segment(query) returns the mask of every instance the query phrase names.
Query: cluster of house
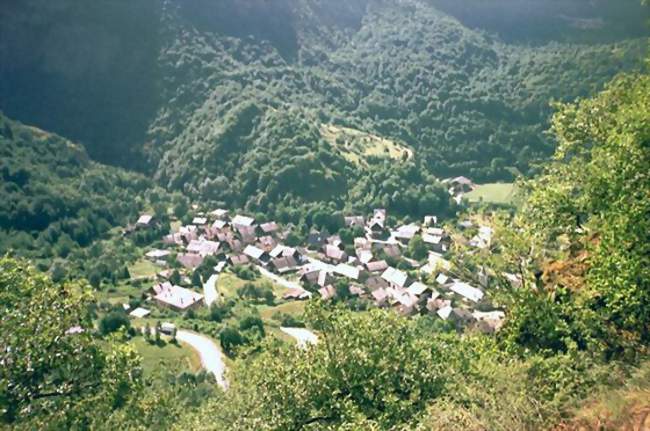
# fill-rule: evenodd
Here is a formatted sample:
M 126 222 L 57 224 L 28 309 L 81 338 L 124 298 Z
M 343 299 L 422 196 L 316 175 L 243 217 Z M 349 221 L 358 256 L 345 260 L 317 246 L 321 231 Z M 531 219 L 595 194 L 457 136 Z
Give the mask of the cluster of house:
M 164 266 L 175 248 L 177 261 L 190 272 L 201 265 L 208 256 L 215 256 L 214 276 L 205 283 L 203 294 L 173 284 L 169 281 L 172 271 L 168 269 L 159 273 L 161 282 L 153 287 L 151 297 L 157 304 L 181 311 L 214 301 L 219 297 L 215 287 L 217 276 L 227 266 L 255 265 L 264 274 L 270 274 L 292 286 L 284 295 L 284 299 L 297 300 L 306 299 L 317 293 L 326 301 L 342 293 L 336 286 L 347 286 L 346 296 L 350 295 L 365 299 L 379 307 L 392 307 L 404 315 L 427 312 L 463 325 L 474 324 L 487 331 L 498 330 L 503 318 L 502 311 L 480 312 L 475 308 L 486 309 L 484 290 L 488 284 L 477 287 L 450 276 L 451 264 L 442 256 L 451 247 L 451 237 L 438 223 L 436 216 L 426 216 L 422 222 L 388 227 L 386 210 L 377 209 L 368 217 L 357 215 L 345 217 L 345 225 L 363 233 L 354 239 L 353 244 L 346 246 L 340 236 L 314 230 L 310 232 L 304 245 L 293 247 L 283 244 L 291 231 L 272 221 L 259 223 L 253 218 L 241 215 L 230 216 L 228 210 L 218 209 L 209 213 L 199 213 L 191 223 L 162 238 L 168 248 L 152 250 L 145 254 L 147 258 Z M 429 257 L 424 265 L 403 255 L 409 243 L 418 234 L 429 249 Z M 475 247 L 482 247 L 491 241 L 491 229 L 479 228 Z M 419 280 L 421 274 L 436 282 L 426 284 Z M 389 264 L 399 262 L 401 270 Z

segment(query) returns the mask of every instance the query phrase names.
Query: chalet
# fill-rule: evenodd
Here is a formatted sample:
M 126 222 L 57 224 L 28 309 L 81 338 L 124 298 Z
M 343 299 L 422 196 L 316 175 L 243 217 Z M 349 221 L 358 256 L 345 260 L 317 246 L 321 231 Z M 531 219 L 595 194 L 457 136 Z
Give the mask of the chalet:
M 447 284 L 448 283 L 450 279 L 449 278 L 446 274 L 442 273 L 439 273 L 435 280 L 436 282 L 437 283 L 442 286 Z
M 358 227 L 363 228 L 365 224 L 365 220 L 363 216 L 347 216 L 345 217 L 344 218 L 345 226 L 353 228 Z
M 401 256 L 401 250 L 398 245 L 390 244 L 386 244 L 383 248 L 383 252 L 389 257 L 397 259 Z
M 469 325 L 475 321 L 475 319 L 471 312 L 465 309 L 461 308 L 453 308 L 451 313 L 448 319 L 452 321 L 456 324 L 457 328 L 460 328 Z
M 438 298 L 438 295 L 432 295 L 432 297 L 427 300 L 426 308 L 431 312 L 436 312 L 436 311 L 446 307 L 451 306 L 451 300 L 447 300 L 440 298 Z
M 346 247 L 345 246 L 342 241 L 339 235 L 334 235 L 327 238 L 327 244 L 332 245 L 342 250 Z
M 203 263 L 204 257 L 198 254 L 191 254 L 188 253 L 184 254 L 180 254 L 177 256 L 177 260 L 181 265 L 187 269 L 193 270 L 199 266 Z
M 382 278 L 389 283 L 390 286 L 397 288 L 403 288 L 407 285 L 408 278 L 407 274 L 393 267 L 389 267 L 382 273 L 381 278 Z
M 505 312 L 496 310 L 487 312 L 475 311 L 472 314 L 476 322 L 475 326 L 482 332 L 490 334 L 498 331 L 502 326 L 504 322 L 505 316 Z
M 458 280 L 454 280 L 454 281 L 449 287 L 450 290 L 468 300 L 475 303 L 479 302 L 483 299 L 484 293 L 479 289 Z
M 251 244 L 255 243 L 257 238 L 256 231 L 255 227 L 251 226 L 244 226 L 237 228 L 237 229 L 240 235 L 240 237 L 243 243 L 247 244 Z
M 340 275 L 349 279 L 357 281 L 360 276 L 360 271 L 358 268 L 342 263 L 337 265 L 334 269 L 334 274 Z
M 295 248 L 282 245 L 276 245 L 269 253 L 272 258 L 283 257 L 287 257 L 292 256 L 298 263 L 301 259 L 301 253 Z
M 272 251 L 276 246 L 277 244 L 276 240 L 272 237 L 268 235 L 267 236 L 263 236 L 259 238 L 258 239 L 257 246 L 262 249 L 268 252 Z
M 160 306 L 172 308 L 181 311 L 183 311 L 200 305 L 203 299 L 203 295 L 188 289 L 166 283 L 166 284 L 155 286 L 154 290 L 156 293 L 154 299 Z
M 371 250 L 362 249 L 358 249 L 355 251 L 360 264 L 366 264 L 372 260 L 374 256 Z
M 182 245 L 183 243 L 183 239 L 181 234 L 179 233 L 174 233 L 166 235 L 162 238 L 163 243 L 169 245 Z
M 170 335 L 176 330 L 176 326 L 173 323 L 169 322 L 163 322 L 160 326 L 160 331 L 165 334 Z
M 380 261 L 369 262 L 365 264 L 366 269 L 371 273 L 379 273 L 385 271 L 388 267 L 388 263 L 384 260 L 378 260 Z
M 312 293 L 308 291 L 298 287 L 290 289 L 283 295 L 283 299 L 291 299 L 302 300 L 311 298 L 312 294 Z
M 245 248 L 243 253 L 253 260 L 265 265 L 269 262 L 269 256 L 267 252 L 257 247 L 249 245 Z
M 167 269 L 157 273 L 157 278 L 160 280 L 169 280 L 175 271 L 172 269 Z
M 259 226 L 259 229 L 262 235 L 272 235 L 278 233 L 280 229 L 278 224 L 276 222 L 272 221 L 270 222 L 264 223 Z
M 381 307 L 386 305 L 388 301 L 389 297 L 389 296 L 386 290 L 382 288 L 375 290 L 371 292 L 371 296 L 374 301 L 376 306 Z
M 417 309 L 418 298 L 407 291 L 395 291 L 394 296 L 395 301 L 396 299 L 397 308 L 400 314 L 405 315 L 410 315 L 414 313 Z
M 332 263 L 340 263 L 347 262 L 348 255 L 344 251 L 339 248 L 335 246 L 327 243 L 324 247 L 324 253 L 327 260 Z
M 199 254 L 204 257 L 218 255 L 220 252 L 221 243 L 212 241 L 200 239 L 201 240 L 192 240 L 188 245 L 186 249 L 189 253 Z
M 453 309 L 450 305 L 446 305 L 442 307 L 438 309 L 437 309 L 436 313 L 441 319 L 446 320 L 448 319 L 451 314 L 453 310 Z
M 325 300 L 329 300 L 335 297 L 336 295 L 336 290 L 331 284 L 326 286 L 319 289 L 319 295 L 320 293 L 322 299 Z
M 238 266 L 245 265 L 250 263 L 250 260 L 248 256 L 244 254 L 235 254 L 237 255 L 232 255 L 228 257 L 228 263 L 232 266 Z
M 448 249 L 448 244 L 444 240 L 444 236 L 433 235 L 425 232 L 422 236 L 423 242 L 429 246 L 433 250 L 440 253 L 445 253 Z
M 243 227 L 254 227 L 255 222 L 254 218 L 249 217 L 240 215 L 237 215 L 232 219 L 231 224 L 238 230 Z
M 205 217 L 194 217 L 191 224 L 197 226 L 204 226 L 208 224 L 208 219 Z
M 308 248 L 313 249 L 320 249 L 326 242 L 326 236 L 321 233 L 317 231 L 311 231 L 308 236 L 307 238 L 307 242 Z
M 396 231 L 393 232 L 393 237 L 399 241 L 404 242 L 402 243 L 407 243 L 420 232 L 421 228 L 419 226 L 412 224 L 408 225 L 399 226 Z
M 229 223 L 227 221 L 220 219 L 218 219 L 214 221 L 211 226 L 212 228 L 218 231 L 220 231 L 224 229 L 229 226 Z
M 378 276 L 372 276 L 374 277 L 370 277 L 366 280 L 365 285 L 368 289 L 371 292 L 378 289 L 384 289 L 388 287 L 388 282 L 387 282 L 382 278 Z
M 136 227 L 139 228 L 147 228 L 151 226 L 152 225 L 153 215 L 144 214 L 142 215 L 140 215 L 140 216 L 136 222 Z
M 428 286 L 420 282 L 415 281 L 417 282 L 412 283 L 407 289 L 407 291 L 411 294 L 415 296 L 420 296 L 430 288 Z
M 297 270 L 298 268 L 298 264 L 295 259 L 291 255 L 286 257 L 278 257 L 271 260 L 270 264 L 272 269 L 281 274 Z
M 213 219 L 222 220 L 226 220 L 228 215 L 228 210 L 224 209 L 215 209 L 215 210 L 209 213 L 209 214 Z
M 350 295 L 355 296 L 360 296 L 358 297 L 365 296 L 365 292 L 366 293 L 363 288 L 359 286 L 351 285 L 349 288 Z
M 225 242 L 229 245 L 228 246 L 232 252 L 239 253 L 243 251 L 244 247 L 244 245 L 241 240 L 233 238 L 232 238 Z
M 474 188 L 474 184 L 469 178 L 462 176 L 446 179 L 442 181 L 442 182 L 450 187 L 449 191 L 451 195 L 456 195 L 460 193 L 465 193 L 470 191 Z
M 332 283 L 334 281 L 332 276 L 330 272 L 323 270 L 318 271 L 318 275 L 316 283 L 318 286 L 323 287 L 327 285 Z
M 429 216 L 424 216 L 423 225 L 423 226 L 427 227 L 431 227 L 436 225 L 438 223 L 438 219 L 437 216 L 427 215 Z
M 356 237 L 358 238 L 354 238 L 354 248 L 357 250 L 361 249 L 366 250 L 370 250 L 372 245 L 372 244 L 367 238 L 363 237 Z
M 314 269 L 307 271 L 306 272 L 303 267 L 303 269 L 301 269 L 300 282 L 307 284 L 317 285 L 321 271 L 320 269 Z

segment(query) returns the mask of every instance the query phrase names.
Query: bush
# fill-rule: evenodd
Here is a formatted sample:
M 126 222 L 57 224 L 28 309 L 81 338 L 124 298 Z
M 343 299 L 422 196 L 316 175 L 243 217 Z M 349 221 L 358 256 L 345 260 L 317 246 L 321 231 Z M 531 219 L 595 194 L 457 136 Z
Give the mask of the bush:
M 116 311 L 112 311 L 101 318 L 99 324 L 99 330 L 102 335 L 106 335 L 116 331 L 123 327 L 128 330 L 130 327 L 130 322 L 128 318 L 125 313 Z

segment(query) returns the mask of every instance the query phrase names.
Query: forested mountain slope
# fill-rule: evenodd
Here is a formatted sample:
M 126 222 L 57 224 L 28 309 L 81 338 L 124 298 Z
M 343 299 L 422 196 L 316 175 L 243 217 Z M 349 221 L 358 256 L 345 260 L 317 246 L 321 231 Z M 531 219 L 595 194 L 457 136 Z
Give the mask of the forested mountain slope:
M 154 183 L 142 175 L 128 172 L 118 168 L 102 165 L 90 160 L 84 148 L 54 134 L 10 120 L 0 113 L 0 254 L 11 252 L 33 259 L 42 269 L 48 269 L 55 259 L 69 259 L 87 267 L 102 265 L 108 275 L 119 268 L 109 268 L 107 257 L 99 258 L 103 251 L 98 245 L 89 249 L 90 245 L 101 239 L 106 238 L 112 228 L 134 222 L 141 210 L 151 208 L 149 197 L 155 195 Z
M 92 157 L 150 172 L 164 186 L 227 204 L 268 211 L 268 202 L 283 196 L 291 206 L 307 201 L 349 202 L 354 195 L 366 196 L 364 203 L 396 206 L 390 190 L 380 193 L 360 184 L 369 174 L 350 161 L 340 146 L 332 146 L 320 132 L 329 125 L 344 126 L 395 141 L 415 154 L 400 165 L 414 167 L 423 177 L 466 174 L 480 181 L 512 178 L 513 172 L 529 173 L 531 161 L 548 156 L 554 145 L 544 136 L 551 98 L 566 101 L 595 92 L 618 71 L 636 67 L 646 41 L 629 39 L 644 34 L 635 24 L 626 31 L 620 29 L 620 14 L 632 15 L 640 10 L 636 2 L 623 2 L 618 9 L 591 7 L 576 1 L 545 7 L 546 2 L 530 2 L 530 16 L 522 16 L 518 26 L 492 20 L 485 6 L 477 6 L 475 19 L 468 23 L 467 12 L 442 1 L 407 0 L 401 1 L 360 0 L 350 1 L 283 0 L 273 3 L 251 0 L 206 1 L 80 2 L 70 0 L 51 5 L 32 0 L 3 9 L 1 19 L 12 24 L 2 28 L 1 57 L 17 59 L 0 67 L 0 107 L 16 118 L 47 127 L 84 143 Z M 521 38 L 515 30 L 543 8 L 540 26 L 567 19 L 598 19 L 598 28 L 619 29 L 607 39 L 589 26 L 560 26 L 558 38 Z M 386 171 L 398 169 L 389 157 L 373 158 L 367 169 L 384 178 L 395 178 L 399 190 L 412 183 Z M 502 0 L 494 9 L 522 11 Z M 594 18 L 594 10 L 604 11 Z

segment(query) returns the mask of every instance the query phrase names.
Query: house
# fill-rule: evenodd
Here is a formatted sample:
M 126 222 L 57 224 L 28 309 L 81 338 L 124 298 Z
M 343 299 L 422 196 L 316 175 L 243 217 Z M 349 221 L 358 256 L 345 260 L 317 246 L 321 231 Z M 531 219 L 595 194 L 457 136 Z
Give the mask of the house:
M 452 313 L 453 309 L 450 305 L 446 305 L 442 307 L 438 309 L 437 309 L 436 313 L 441 319 L 446 320 L 447 320 Z
M 173 323 L 169 322 L 163 322 L 160 326 L 160 332 L 171 336 L 176 329 L 176 327 Z
M 272 258 L 283 257 L 287 257 L 292 256 L 298 263 L 301 259 L 301 253 L 295 248 L 282 245 L 278 245 L 271 250 L 269 254 Z
M 270 264 L 273 270 L 281 274 L 297 270 L 298 264 L 295 259 L 291 255 L 286 257 L 279 257 L 272 259 Z
M 254 218 L 249 217 L 240 215 L 237 215 L 232 219 L 231 224 L 238 230 L 243 227 L 253 227 L 255 222 Z
M 184 254 L 180 254 L 177 256 L 177 260 L 181 265 L 187 269 L 193 270 L 199 266 L 203 263 L 204 257 L 198 254 L 191 254 L 188 253 Z
M 351 285 L 349 288 L 350 295 L 355 296 L 365 296 L 365 292 L 363 288 L 359 286 Z
M 245 265 L 250 263 L 250 260 L 248 256 L 244 254 L 237 254 L 235 255 L 231 255 L 228 259 L 228 263 L 233 266 L 238 266 Z
M 216 219 L 211 226 L 214 229 L 218 231 L 220 231 L 224 229 L 229 226 L 229 223 L 227 221 L 220 219 Z
M 411 294 L 415 296 L 419 296 L 423 294 L 424 292 L 428 290 L 428 286 L 420 282 L 415 281 L 417 282 L 412 283 L 407 289 L 407 291 Z
M 427 227 L 431 227 L 436 225 L 438 223 L 438 219 L 437 216 L 427 215 L 429 216 L 424 216 L 423 225 L 423 226 Z
M 384 260 L 378 260 L 380 261 L 369 262 L 365 264 L 366 269 L 371 273 L 379 273 L 385 271 L 388 267 L 388 263 Z
M 145 228 L 150 227 L 153 219 L 153 216 L 148 214 L 141 214 L 136 222 L 136 227 L 139 228 Z
M 413 295 L 407 291 L 394 291 L 393 297 L 396 301 L 398 311 L 403 315 L 410 315 L 417 310 L 417 306 L 418 300 L 417 296 Z
M 312 230 L 309 234 L 307 238 L 307 242 L 308 248 L 313 249 L 320 249 L 326 242 L 326 236 L 321 233 L 317 231 Z
M 256 228 L 253 226 L 241 226 L 237 228 L 237 229 L 240 235 L 242 241 L 246 244 L 251 244 L 255 243 L 257 237 L 256 234 Z
M 382 249 L 386 256 L 397 259 L 401 256 L 401 250 L 398 245 L 390 244 L 385 244 Z
M 339 263 L 346 262 L 348 257 L 346 253 L 342 250 L 336 246 L 327 243 L 324 247 L 324 253 L 327 260 L 333 263 Z
M 458 176 L 460 177 L 451 178 L 443 180 L 442 182 L 450 186 L 449 190 L 450 194 L 455 195 L 471 191 L 474 187 L 474 183 L 468 178 L 463 176 Z
M 374 256 L 371 250 L 362 249 L 358 249 L 357 248 L 356 253 L 358 259 L 361 264 L 366 264 L 372 260 Z
M 439 235 L 433 235 L 425 232 L 422 236 L 423 242 L 431 247 L 431 249 L 439 253 L 445 253 L 448 249 L 448 244 L 444 241 L 444 237 Z
M 147 259 L 155 261 L 168 258 L 171 253 L 167 250 L 154 249 L 146 253 L 145 256 Z
M 205 217 L 194 217 L 191 224 L 197 226 L 203 226 L 207 225 L 208 221 L 209 220 Z
M 302 300 L 311 298 L 312 294 L 312 293 L 301 288 L 297 287 L 295 288 L 289 289 L 283 296 L 284 299 L 291 299 Z
M 269 256 L 267 252 L 259 248 L 252 245 L 248 245 L 244 250 L 244 254 L 250 258 L 264 265 L 269 262 Z
M 474 317 L 471 312 L 465 309 L 461 308 L 453 308 L 451 313 L 448 319 L 456 323 L 456 326 L 459 328 L 469 325 L 475 321 Z
M 393 267 L 389 267 L 382 273 L 381 278 L 382 278 L 389 283 L 390 286 L 398 288 L 403 288 L 407 285 L 408 278 L 407 274 Z
M 342 241 L 339 235 L 334 235 L 327 238 L 327 244 L 332 245 L 342 250 L 346 247 L 345 246 Z
M 188 289 L 178 286 L 168 284 L 170 283 L 159 285 L 159 290 L 153 289 L 157 292 L 154 298 L 158 305 L 171 308 L 182 311 L 195 307 L 200 304 L 203 299 L 203 295 Z
M 371 292 L 375 290 L 388 288 L 387 287 L 389 286 L 387 282 L 382 278 L 378 276 L 372 276 L 374 277 L 370 277 L 366 280 L 365 285 L 368 289 Z
M 396 231 L 393 232 L 393 237 L 398 240 L 404 243 L 407 243 L 421 231 L 420 227 L 411 223 L 410 225 L 405 225 L 398 227 Z
M 186 249 L 189 253 L 199 254 L 204 257 L 209 256 L 213 256 L 219 254 L 220 250 L 220 244 L 221 243 L 207 240 L 202 239 L 198 240 L 192 240 L 188 245 Z
M 481 301 L 484 295 L 483 291 L 468 284 L 455 279 L 454 281 L 449 287 L 450 290 L 468 300 L 476 303 Z
M 334 269 L 334 273 L 350 279 L 355 281 L 359 279 L 360 274 L 360 270 L 358 268 L 342 263 L 337 265 Z
M 446 285 L 449 281 L 449 277 L 443 273 L 439 273 L 435 280 L 439 285 Z
M 375 305 L 379 307 L 384 306 L 388 303 L 389 296 L 386 290 L 382 288 L 375 290 L 371 292 L 371 296 L 375 302 Z
M 319 286 L 323 287 L 327 285 L 332 283 L 334 281 L 332 276 L 329 272 L 324 270 L 320 270 L 317 277 L 316 284 Z
M 476 324 L 476 328 L 482 332 L 490 334 L 498 331 L 503 325 L 505 317 L 505 313 L 502 311 L 498 311 L 497 310 L 488 312 L 474 311 L 472 314 L 475 320 Z
M 331 284 L 326 286 L 319 289 L 319 295 L 320 293 L 322 299 L 325 300 L 329 300 L 335 297 L 336 295 L 336 290 Z
M 436 312 L 436 311 L 451 305 L 451 300 L 447 300 L 439 298 L 437 294 L 433 294 L 432 297 L 427 300 L 426 308 L 431 312 Z
M 276 241 L 273 237 L 266 235 L 268 236 L 263 236 L 259 238 L 257 243 L 258 247 L 268 252 L 272 251 L 276 246 Z
M 228 215 L 228 210 L 224 209 L 216 209 L 209 213 L 209 215 L 213 218 L 219 220 L 226 220 L 226 219 Z
M 372 243 L 366 238 L 364 237 L 358 237 L 354 238 L 354 248 L 357 250 L 361 249 L 366 250 L 371 250 Z
M 280 227 L 279 226 L 276 222 L 272 221 L 270 222 L 264 223 L 259 226 L 259 228 L 262 234 L 266 235 L 270 235 L 275 234 L 279 231 Z
M 345 217 L 344 218 L 345 226 L 353 228 L 358 227 L 363 228 L 365 224 L 365 220 L 363 216 L 347 216 Z

